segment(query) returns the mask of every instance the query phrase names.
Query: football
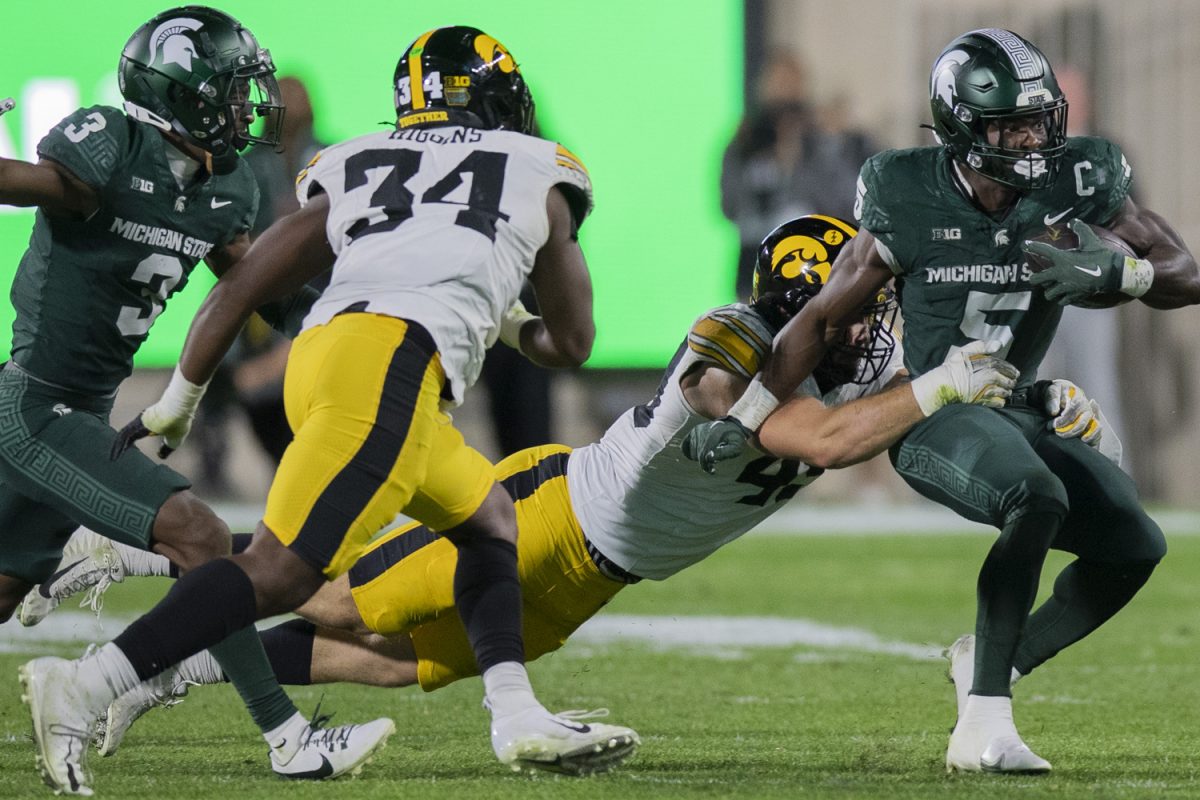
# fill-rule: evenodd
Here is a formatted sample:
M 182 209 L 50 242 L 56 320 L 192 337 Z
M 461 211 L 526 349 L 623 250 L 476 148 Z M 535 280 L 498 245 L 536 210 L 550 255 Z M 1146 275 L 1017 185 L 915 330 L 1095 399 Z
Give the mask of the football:
M 1031 237 L 1030 241 L 1045 242 L 1058 249 L 1065 250 L 1075 248 L 1078 243 L 1077 237 L 1067 224 L 1047 226 L 1039 236 Z M 1134 299 L 1129 295 L 1116 291 L 1094 295 L 1072 304 L 1084 308 L 1110 308 Z M 1126 255 L 1135 256 L 1134 252 L 1126 242 L 1107 229 L 1094 225 L 1089 225 L 1095 234 L 1108 246 Z M 1039 256 L 1027 253 L 1027 262 L 1031 272 L 1039 272 L 1051 266 L 1050 262 Z

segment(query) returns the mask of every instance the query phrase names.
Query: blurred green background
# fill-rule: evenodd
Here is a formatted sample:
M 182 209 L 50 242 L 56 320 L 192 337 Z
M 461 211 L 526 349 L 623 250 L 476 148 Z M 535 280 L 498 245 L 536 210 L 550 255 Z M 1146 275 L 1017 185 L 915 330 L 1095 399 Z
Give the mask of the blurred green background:
M 358 0 L 343 4 L 233 0 L 217 5 L 246 24 L 272 53 L 280 74 L 301 77 L 312 93 L 318 136 L 328 144 L 365 133 L 393 118 L 391 78 L 397 57 L 424 29 L 451 24 L 471 24 L 493 35 L 514 53 L 533 90 L 544 135 L 559 140 L 583 159 L 594 181 L 597 208 L 581 235 L 596 285 L 597 343 L 589 367 L 652 367 L 664 364 L 698 311 L 731 300 L 738 236 L 719 211 L 718 181 L 721 151 L 734 132 L 742 107 L 743 11 L 739 0 L 707 0 L 686 5 L 686 22 L 681 19 L 682 3 L 611 0 L 602 4 L 515 0 L 499 4 L 446 0 L 432 5 Z M 13 4 L 4 10 L 5 47 L 0 48 L 0 97 L 13 96 L 18 107 L 0 119 L 0 156 L 33 159 L 37 142 L 51 126 L 79 106 L 99 103 L 120 106 L 115 71 L 123 44 L 136 27 L 168 5 L 142 0 L 113 0 L 102 5 L 75 0 L 53 5 L 53 20 L 39 4 Z M 187 289 L 173 299 L 138 355 L 138 366 L 169 366 L 175 362 L 189 321 L 213 278 L 199 267 Z M 7 287 L 29 237 L 33 213 L 0 205 L 0 278 Z M 7 352 L 13 314 L 6 297 L 0 304 L 0 341 Z

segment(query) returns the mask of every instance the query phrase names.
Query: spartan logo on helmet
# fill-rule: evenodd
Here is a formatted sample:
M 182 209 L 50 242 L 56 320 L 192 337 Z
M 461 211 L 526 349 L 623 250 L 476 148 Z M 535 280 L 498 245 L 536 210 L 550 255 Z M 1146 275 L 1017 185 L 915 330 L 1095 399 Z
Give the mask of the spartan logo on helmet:
M 181 17 L 165 21 L 155 29 L 150 38 L 150 56 L 151 66 L 158 65 L 176 64 L 189 72 L 193 71 L 193 60 L 197 55 L 194 41 L 184 32 L 200 30 L 204 23 L 191 18 Z
M 1066 146 L 1067 104 L 1047 59 L 1036 47 L 1016 34 L 1006 30 L 990 28 L 971 31 L 956 38 L 939 54 L 930 76 L 930 99 L 934 134 L 950 154 L 976 172 L 999 183 L 1022 190 L 1039 189 L 1050 185 L 1057 175 Z M 1005 130 L 1010 128 L 1034 131 L 1035 142 L 1022 147 L 1006 145 Z

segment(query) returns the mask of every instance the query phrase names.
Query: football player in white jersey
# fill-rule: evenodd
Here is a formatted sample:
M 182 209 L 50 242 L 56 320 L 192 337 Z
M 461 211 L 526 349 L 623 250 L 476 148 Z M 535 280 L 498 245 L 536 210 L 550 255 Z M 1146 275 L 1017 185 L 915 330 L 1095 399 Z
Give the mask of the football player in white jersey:
M 188 573 L 161 603 L 93 656 L 60 665 L 64 678 L 79 687 L 79 704 L 44 724 L 47 729 L 87 730 L 114 698 L 167 667 L 259 619 L 293 610 L 353 565 L 376 533 L 403 512 L 429 526 L 457 548 L 448 609 L 457 608 L 485 686 L 494 752 L 506 764 L 581 773 L 609 768 L 635 752 L 639 739 L 632 729 L 552 715 L 536 700 L 525 671 L 514 506 L 485 457 L 466 445 L 447 414 L 477 378 L 485 350 L 501 336 L 543 366 L 576 366 L 588 358 L 594 336 L 590 277 L 575 233 L 592 206 L 590 180 L 580 161 L 563 147 L 532 135 L 533 100 L 513 57 L 499 42 L 476 28 L 437 28 L 418 37 L 400 58 L 394 78 L 397 127 L 332 146 L 316 156 L 297 179 L 301 210 L 273 224 L 206 300 L 193 322 L 172 387 L 133 424 L 128 441 L 153 433 L 177 443 L 186 434 L 203 388 L 259 299 L 281 297 L 332 266 L 331 284 L 309 313 L 289 355 L 284 401 L 295 435 L 272 483 L 263 520 L 247 550 Z M 530 317 L 516 302 L 527 277 L 537 292 L 543 317 Z M 78 748 L 64 756 L 66 769 L 83 767 Z
M 720 307 L 699 318 L 675 354 L 653 399 L 624 413 L 598 442 L 576 450 L 554 444 L 518 452 L 496 466 L 496 478 L 515 502 L 520 529 L 519 570 L 524 592 L 524 634 L 528 659 L 556 649 L 619 590 L 644 578 L 662 580 L 697 562 L 762 521 L 826 469 L 850 465 L 875 455 L 942 404 L 963 401 L 1002 406 L 1016 377 L 1015 370 L 978 343 L 948 358 L 932 378 L 906 383 L 901 348 L 892 327 L 896 305 L 886 292 L 863 311 L 862 321 L 845 334 L 818 371 L 761 429 L 760 449 L 720 466 L 714 479 L 699 475 L 681 451 L 681 443 L 693 427 L 724 414 L 753 376 L 776 331 L 826 283 L 835 256 L 856 231 L 842 220 L 814 215 L 786 222 L 767 237 L 760 251 L 751 303 Z M 457 555 L 453 544 L 419 523 L 388 533 L 363 554 L 349 572 L 323 588 L 297 612 L 304 616 L 262 634 L 282 683 L 348 681 L 387 686 L 418 684 L 427 692 L 477 672 L 463 627 L 453 613 L 452 579 Z M 132 721 L 154 705 L 176 701 L 188 684 L 221 681 L 220 669 L 203 653 L 113 702 L 101 735 L 101 753 L 114 752 Z M 1059 392 L 1050 392 L 1062 436 L 1094 431 L 1091 405 L 1080 393 L 1069 409 L 1059 408 Z

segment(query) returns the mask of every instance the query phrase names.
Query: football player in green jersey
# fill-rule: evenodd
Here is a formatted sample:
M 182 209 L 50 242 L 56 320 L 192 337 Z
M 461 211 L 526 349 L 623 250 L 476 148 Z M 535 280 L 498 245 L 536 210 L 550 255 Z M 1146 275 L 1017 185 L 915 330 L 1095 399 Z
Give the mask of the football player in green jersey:
M 979 574 L 976 633 L 948 650 L 960 711 L 946 754 L 948 770 L 1043 772 L 1051 767 L 1023 743 L 1012 720 L 1011 683 L 1099 626 L 1129 602 L 1166 552 L 1163 534 L 1141 507 L 1131 478 L 1095 449 L 1056 436 L 1026 398 L 1065 305 L 1115 290 L 1160 309 L 1200 303 L 1200 269 L 1179 236 L 1164 219 L 1129 199 L 1130 168 L 1117 146 L 1101 138 L 1065 136 L 1067 105 L 1046 57 L 1028 41 L 1007 30 L 981 29 L 959 36 L 939 55 L 931 74 L 931 108 L 939 146 L 884 152 L 869 159 L 861 170 L 855 209 L 863 231 L 841 254 L 831 284 L 781 332 L 759 376 L 727 417 L 692 431 L 694 450 L 705 469 L 741 450 L 751 430 L 813 370 L 825 351 L 826 328 L 836 329 L 885 283 L 895 278 L 905 321 L 906 367 L 919 376 L 973 338 L 999 340 L 1002 355 L 1023 373 L 1006 408 L 948 406 L 917 426 L 890 451 L 894 467 L 914 489 L 967 517 L 996 526 L 1000 533 Z M 1050 547 L 1078 556 L 1057 576 L 1052 597 L 1031 613 L 1042 565 Z M 1062 252 L 1026 243 L 1049 226 L 1069 219 L 1081 246 Z M 1109 228 L 1131 246 L 1137 257 L 1126 257 L 1088 235 L 1084 222 Z M 1025 251 L 1047 256 L 1052 266 L 1036 274 L 1026 264 Z
M 109 414 L 118 385 L 131 372 L 134 354 L 167 301 L 202 259 L 219 276 L 246 252 L 258 201 L 255 181 L 237 152 L 251 142 L 275 143 L 282 112 L 270 56 L 240 22 L 212 8 L 190 6 L 161 13 L 139 28 L 124 47 L 118 72 L 126 111 L 100 106 L 80 109 L 55 126 L 39 144 L 37 164 L 0 158 L 0 203 L 37 208 L 30 245 L 20 262 L 10 295 L 16 311 L 10 359 L 0 371 L 0 621 L 7 620 L 27 590 L 48 580 L 71 580 L 73 563 L 57 569 L 65 541 L 82 524 L 119 542 L 161 553 L 185 572 L 230 551 L 229 529 L 189 491 L 187 479 L 133 449 L 117 454 L 118 433 L 109 426 Z M 316 732 L 277 685 L 253 629 L 247 627 L 213 650 L 236 673 L 235 683 L 271 744 L 274 769 L 294 777 L 321 777 L 353 769 L 382 743 L 394 724 L 389 720 L 337 730 Z M 70 701 L 71 689 L 34 662 L 21 668 L 44 779 L 58 792 L 90 794 L 89 775 L 55 768 L 58 753 L 87 746 L 89 733 L 39 725 L 47 706 Z M 164 440 L 168 450 L 185 434 L 202 389 L 174 376 L 169 390 L 182 421 Z M 306 298 L 297 296 L 265 312 L 281 325 L 297 319 Z

